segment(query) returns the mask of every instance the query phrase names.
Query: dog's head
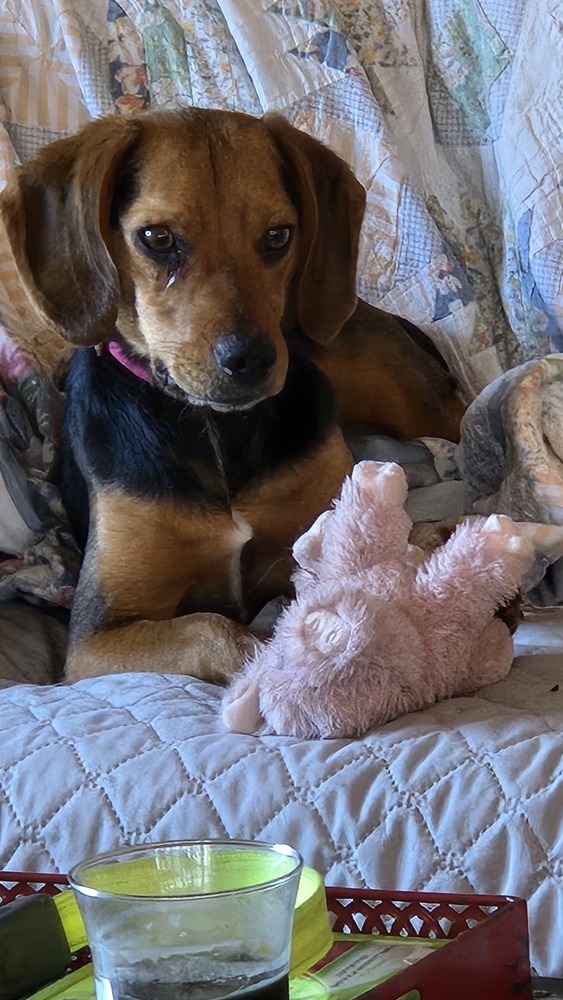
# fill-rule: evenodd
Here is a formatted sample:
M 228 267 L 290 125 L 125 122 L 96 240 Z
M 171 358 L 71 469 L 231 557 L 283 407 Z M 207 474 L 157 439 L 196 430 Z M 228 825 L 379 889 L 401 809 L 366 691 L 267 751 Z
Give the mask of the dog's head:
M 343 161 L 324 146 L 276 116 L 259 119 L 236 113 L 190 109 L 175 112 L 151 112 L 130 121 L 113 116 L 90 123 L 80 134 L 48 146 L 20 170 L 16 181 L 2 196 L 2 211 L 20 274 L 37 311 L 69 341 L 82 346 L 98 344 L 112 336 L 116 325 L 134 353 L 146 360 L 156 381 L 169 391 L 220 409 L 242 409 L 281 390 L 288 369 L 284 326 L 298 325 L 312 340 L 327 341 L 336 335 L 356 305 L 355 272 L 359 233 L 366 193 Z

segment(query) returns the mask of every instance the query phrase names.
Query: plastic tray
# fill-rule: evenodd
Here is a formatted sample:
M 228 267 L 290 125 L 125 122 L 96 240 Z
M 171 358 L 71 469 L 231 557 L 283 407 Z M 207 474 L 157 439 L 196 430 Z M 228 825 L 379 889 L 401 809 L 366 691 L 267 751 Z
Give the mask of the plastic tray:
M 335 933 L 373 934 L 449 940 L 449 946 L 431 951 L 426 957 L 363 996 L 372 1000 L 396 1000 L 414 990 L 425 1000 L 532 1000 L 530 973 L 526 901 L 515 897 L 404 892 L 338 887 L 327 887 L 328 908 L 333 916 Z M 0 903 L 6 903 L 19 896 L 39 892 L 55 895 L 69 884 L 64 876 L 35 873 L 0 872 Z M 87 948 L 75 957 L 72 969 L 88 960 Z

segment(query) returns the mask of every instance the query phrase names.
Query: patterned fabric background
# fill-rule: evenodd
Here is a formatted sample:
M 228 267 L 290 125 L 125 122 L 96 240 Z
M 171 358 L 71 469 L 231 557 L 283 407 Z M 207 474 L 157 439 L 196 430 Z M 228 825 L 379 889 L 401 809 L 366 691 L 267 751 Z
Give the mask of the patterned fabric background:
M 0 7 L 0 179 L 44 143 L 80 128 L 89 118 L 107 113 L 135 114 L 149 106 L 173 106 L 184 103 L 244 110 L 256 114 L 275 108 L 348 158 L 369 193 L 361 250 L 359 289 L 364 298 L 414 320 L 436 340 L 472 396 L 504 369 L 563 347 L 563 197 L 561 187 L 563 92 L 560 85 L 563 7 L 553 0 L 211 0 L 4 0 Z M 0 302 L 17 308 L 18 290 L 8 260 L 0 261 Z

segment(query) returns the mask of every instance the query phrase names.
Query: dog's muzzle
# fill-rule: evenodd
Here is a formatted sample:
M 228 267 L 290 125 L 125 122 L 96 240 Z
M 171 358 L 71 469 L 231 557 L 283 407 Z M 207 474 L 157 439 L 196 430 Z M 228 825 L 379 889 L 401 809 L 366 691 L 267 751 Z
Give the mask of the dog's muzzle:
M 182 378 L 177 382 L 162 360 L 157 360 L 152 368 L 156 384 L 169 395 L 197 406 L 207 406 L 219 411 L 233 411 L 249 409 L 270 394 L 275 374 L 275 369 L 278 356 L 275 344 L 266 336 L 245 337 L 230 333 L 217 341 L 212 351 L 212 357 L 215 367 L 215 376 L 209 380 L 203 392 L 191 389 Z
M 229 334 L 218 340 L 213 349 L 214 360 L 221 374 L 232 380 L 233 386 L 242 391 L 248 391 L 259 388 L 269 377 L 277 359 L 277 352 L 274 343 L 268 338 L 260 336 L 250 338 L 241 336 L 237 334 Z

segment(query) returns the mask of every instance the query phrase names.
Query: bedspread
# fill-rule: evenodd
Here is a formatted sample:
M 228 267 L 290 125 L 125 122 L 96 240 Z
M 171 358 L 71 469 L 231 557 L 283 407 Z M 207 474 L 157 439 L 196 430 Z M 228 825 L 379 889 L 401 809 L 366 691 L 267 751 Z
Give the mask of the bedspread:
M 509 679 L 470 697 L 453 699 L 398 720 L 358 740 L 301 741 L 293 738 L 243 736 L 223 733 L 219 715 L 221 690 L 192 678 L 133 674 L 85 680 L 69 686 L 36 687 L 16 686 L 2 692 L 2 728 L 10 727 L 10 739 L 0 741 L 0 868 L 65 871 L 82 856 L 125 843 L 212 836 L 246 837 L 288 841 L 325 875 L 328 883 L 408 889 L 518 894 L 528 899 L 534 965 L 546 974 L 562 974 L 563 879 L 561 833 L 563 687 L 561 682 L 561 657 L 547 654 L 518 659 Z

